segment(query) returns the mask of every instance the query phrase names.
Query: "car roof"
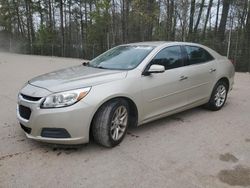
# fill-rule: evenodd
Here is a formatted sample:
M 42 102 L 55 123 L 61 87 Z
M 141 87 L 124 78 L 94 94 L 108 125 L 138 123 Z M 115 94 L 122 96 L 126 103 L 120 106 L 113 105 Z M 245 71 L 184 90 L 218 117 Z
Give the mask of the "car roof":
M 134 45 L 138 45 L 153 46 L 159 46 L 170 42 L 164 41 L 147 41 L 145 42 L 138 42 L 134 43 L 124 44 L 125 45 L 132 45 L 130 46 Z
M 185 42 L 168 41 L 146 41 L 144 42 L 140 42 L 125 44 L 123 45 L 140 45 L 151 46 L 155 46 L 155 47 L 168 44 L 171 45 L 190 45 L 199 46 L 203 46 L 203 45 L 195 43 Z
M 212 49 L 208 47 L 201 44 L 188 42 L 184 42 L 170 41 L 146 41 L 144 42 L 140 42 L 132 43 L 121 45 L 122 46 L 130 46 L 128 45 L 134 46 L 132 45 L 139 46 L 152 46 L 157 48 L 158 47 L 160 48 L 165 46 L 178 45 L 185 45 L 201 47 L 205 49 L 210 52 L 210 53 L 214 55 L 213 56 L 217 58 L 221 58 L 222 56 Z

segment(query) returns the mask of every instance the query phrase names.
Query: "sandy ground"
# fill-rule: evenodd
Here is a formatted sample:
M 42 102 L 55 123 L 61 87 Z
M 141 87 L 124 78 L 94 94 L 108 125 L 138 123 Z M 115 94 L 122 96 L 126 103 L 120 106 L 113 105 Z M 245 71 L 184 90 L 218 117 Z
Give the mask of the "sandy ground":
M 128 134 L 120 145 L 112 149 L 107 149 L 92 143 L 74 148 L 61 148 L 57 146 L 45 144 L 26 139 L 16 120 L 16 98 L 18 91 L 27 80 L 37 75 L 63 67 L 79 64 L 82 60 L 74 59 L 57 58 L 0 53 L 0 157 L 0 187 L 109 187 L 168 187 L 173 188 L 177 187 L 184 188 L 207 187 L 216 188 L 250 186 L 250 73 L 237 73 L 235 79 L 235 87 L 229 96 L 228 101 L 223 110 L 216 112 L 211 112 L 201 108 L 197 108 L 169 117 L 154 122 L 137 128 L 130 128 Z

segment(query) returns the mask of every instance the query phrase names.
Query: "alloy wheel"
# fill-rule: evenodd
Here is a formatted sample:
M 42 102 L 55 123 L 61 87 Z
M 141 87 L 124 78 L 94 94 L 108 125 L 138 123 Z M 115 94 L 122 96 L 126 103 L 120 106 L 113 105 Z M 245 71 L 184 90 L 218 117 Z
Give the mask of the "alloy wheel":
M 110 130 L 112 139 L 116 141 L 120 139 L 124 134 L 127 126 L 128 120 L 128 112 L 125 106 L 119 106 L 115 111 L 111 121 L 111 126 Z
M 224 103 L 226 99 L 227 90 L 225 86 L 223 85 L 219 85 L 216 90 L 215 97 L 215 103 L 216 107 L 221 107 Z

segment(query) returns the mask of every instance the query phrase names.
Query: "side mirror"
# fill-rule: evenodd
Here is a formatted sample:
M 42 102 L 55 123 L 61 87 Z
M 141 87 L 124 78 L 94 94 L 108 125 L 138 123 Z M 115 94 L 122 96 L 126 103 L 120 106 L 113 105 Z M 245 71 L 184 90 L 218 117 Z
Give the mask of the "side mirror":
M 155 64 L 151 65 L 149 69 L 146 71 L 145 71 L 143 75 L 150 75 L 152 73 L 161 73 L 165 72 L 165 67 L 161 65 L 160 65 Z

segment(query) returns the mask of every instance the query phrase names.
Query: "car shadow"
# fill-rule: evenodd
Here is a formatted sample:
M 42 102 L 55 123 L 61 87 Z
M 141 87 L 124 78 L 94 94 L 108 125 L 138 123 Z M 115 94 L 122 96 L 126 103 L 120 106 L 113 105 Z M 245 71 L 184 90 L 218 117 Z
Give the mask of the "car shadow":
M 198 115 L 205 112 L 211 112 L 201 107 L 195 107 L 197 108 L 190 109 L 176 114 L 161 118 L 162 119 L 155 120 L 149 123 L 144 124 L 140 126 L 130 126 L 127 131 L 127 135 L 129 135 L 133 137 L 138 137 L 137 134 L 141 134 L 145 132 L 154 131 L 152 130 L 163 126 L 172 126 L 171 123 L 173 122 L 177 122 L 181 123 L 188 122 L 190 118 L 189 117 L 194 115 Z M 94 142 L 93 138 L 90 138 L 90 142 L 88 144 L 74 145 L 67 145 L 51 144 L 36 142 L 41 144 L 44 146 L 50 147 L 53 151 L 61 150 L 68 151 L 73 151 L 78 150 L 81 148 L 92 148 L 96 147 L 97 148 L 104 147 L 100 146 Z
M 146 123 L 140 126 L 131 126 L 128 128 L 128 132 L 139 132 L 150 131 L 156 127 L 165 126 L 171 126 L 170 122 L 177 122 L 182 123 L 192 121 L 190 120 L 191 116 L 197 115 L 208 112 L 208 110 L 202 107 L 197 107 L 192 109 L 191 109 L 181 112 L 165 117 L 161 118 L 157 120 L 151 121 L 153 122 Z
M 184 124 L 185 123 L 190 123 L 193 116 L 198 116 L 205 113 L 213 113 L 213 112 L 202 107 L 198 107 L 191 109 L 172 115 L 144 124 L 140 126 L 130 126 L 127 131 L 127 134 L 125 138 L 125 141 L 129 141 L 126 139 L 129 137 L 138 138 L 142 135 L 146 135 L 153 131 L 158 129 L 162 127 L 163 126 L 165 127 L 176 126 L 176 123 Z M 42 149 L 44 153 L 55 153 L 58 157 L 62 154 L 67 154 L 67 155 L 75 153 L 83 153 L 88 152 L 93 153 L 97 151 L 99 152 L 103 151 L 105 152 L 110 150 L 110 148 L 106 148 L 97 144 L 92 140 L 94 139 L 90 139 L 90 142 L 86 144 L 76 145 L 64 145 L 54 144 L 44 143 L 36 141 L 31 140 L 28 142 L 32 142 L 33 147 Z M 111 149 L 114 150 L 119 149 L 119 148 L 122 144 L 116 147 Z M 227 107 L 228 103 L 227 102 L 223 108 Z

